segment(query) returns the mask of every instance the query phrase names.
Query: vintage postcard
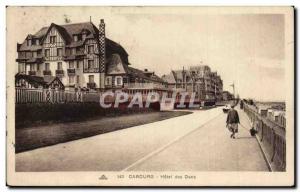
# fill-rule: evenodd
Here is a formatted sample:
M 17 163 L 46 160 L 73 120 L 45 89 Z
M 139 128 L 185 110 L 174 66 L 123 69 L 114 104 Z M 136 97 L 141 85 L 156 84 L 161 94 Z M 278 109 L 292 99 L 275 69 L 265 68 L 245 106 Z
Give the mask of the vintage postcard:
M 295 168 L 294 139 L 294 7 L 119 7 L 81 6 L 45 7 L 8 6 L 6 10 L 7 98 L 7 185 L 12 186 L 210 186 L 294 186 Z

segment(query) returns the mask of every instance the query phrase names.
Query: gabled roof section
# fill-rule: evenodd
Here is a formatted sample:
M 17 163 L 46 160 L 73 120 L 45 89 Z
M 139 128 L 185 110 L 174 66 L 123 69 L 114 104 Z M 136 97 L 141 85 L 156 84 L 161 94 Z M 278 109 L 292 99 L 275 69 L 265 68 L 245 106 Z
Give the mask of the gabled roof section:
M 174 81 L 178 83 L 181 82 L 186 81 L 188 83 L 192 83 L 194 80 L 194 76 L 189 72 L 191 71 L 186 70 L 182 71 L 184 70 L 173 70 L 175 71 L 171 71 L 172 76 L 173 74 Z M 186 78 L 184 81 L 184 77 Z
M 71 47 L 75 47 L 84 45 L 84 41 L 76 41 L 78 42 L 73 41 L 73 35 L 77 35 L 83 33 L 83 32 L 87 33 L 86 39 L 93 38 L 98 39 L 99 34 L 99 30 L 98 29 L 93 23 L 89 22 L 85 22 L 81 23 L 78 23 L 62 25 L 58 25 L 54 23 L 53 23 L 48 27 L 44 27 L 39 30 L 36 34 L 30 36 L 33 38 L 36 38 L 40 40 L 40 45 L 44 39 L 45 39 L 47 34 L 48 34 L 52 27 L 55 27 L 64 40 L 65 40 L 66 46 Z M 107 57 L 111 56 L 111 54 L 118 53 L 123 61 L 128 65 L 129 65 L 128 58 L 128 54 L 124 48 L 119 44 L 107 38 L 106 39 L 106 43 Z M 27 46 L 26 40 L 20 45 L 18 45 L 18 51 L 32 51 L 30 47 L 34 46 Z
M 43 76 L 45 77 L 38 76 L 34 76 L 22 74 L 19 73 L 15 75 L 15 79 L 17 80 L 22 79 L 26 80 L 27 82 L 31 84 L 35 84 L 43 86 L 48 86 L 52 84 L 55 80 L 58 81 L 63 87 L 63 85 L 59 78 L 54 76 Z
M 144 71 L 131 67 L 130 67 L 126 65 L 124 65 L 125 69 L 127 72 L 127 74 L 132 75 L 134 77 L 135 77 L 151 81 L 156 82 L 165 83 L 165 81 L 156 75 L 152 75 L 151 77 L 147 77 L 144 73 Z
M 117 54 L 112 54 L 112 56 L 108 59 L 107 64 L 107 74 L 112 75 L 125 74 L 127 73 L 125 69 L 124 65 L 119 55 Z
M 50 27 L 48 28 L 41 41 L 41 43 L 44 41 L 47 36 L 47 35 L 51 30 L 54 26 L 55 27 L 61 36 L 62 38 L 65 42 L 67 44 L 72 41 L 72 40 L 70 36 L 66 31 L 65 28 L 64 28 L 60 26 L 55 24 L 56 23 L 51 23 Z
M 49 27 L 45 27 L 41 28 L 36 34 L 33 35 L 37 38 L 42 39 L 47 32 L 47 31 Z

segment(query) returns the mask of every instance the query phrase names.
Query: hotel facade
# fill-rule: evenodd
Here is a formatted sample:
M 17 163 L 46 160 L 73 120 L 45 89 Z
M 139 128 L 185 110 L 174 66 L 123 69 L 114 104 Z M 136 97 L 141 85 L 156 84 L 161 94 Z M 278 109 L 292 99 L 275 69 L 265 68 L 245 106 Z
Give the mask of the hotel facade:
M 50 26 L 41 28 L 35 35 L 29 34 L 21 44 L 17 44 L 17 48 L 18 56 L 16 60 L 18 64 L 18 74 L 42 77 L 49 76 L 58 78 L 67 90 L 82 89 L 97 90 L 120 89 L 162 89 L 166 88 L 166 83 L 153 72 L 146 70 L 141 70 L 131 67 L 128 58 L 128 54 L 124 48 L 119 44 L 107 38 L 105 34 L 105 24 L 102 18 L 98 28 L 91 22 L 69 24 L 65 25 L 59 25 L 52 23 Z
M 178 92 L 183 92 L 183 91 L 191 93 L 194 92 L 195 94 L 195 98 L 200 101 L 206 101 L 210 102 L 221 101 L 223 97 L 222 98 L 223 86 L 223 82 L 220 76 L 216 72 L 212 72 L 209 66 L 205 65 L 199 65 L 195 66 L 192 66 L 187 70 L 183 68 L 182 70 L 172 70 L 170 74 L 164 75 L 163 74 L 162 79 L 168 82 L 168 87 Z

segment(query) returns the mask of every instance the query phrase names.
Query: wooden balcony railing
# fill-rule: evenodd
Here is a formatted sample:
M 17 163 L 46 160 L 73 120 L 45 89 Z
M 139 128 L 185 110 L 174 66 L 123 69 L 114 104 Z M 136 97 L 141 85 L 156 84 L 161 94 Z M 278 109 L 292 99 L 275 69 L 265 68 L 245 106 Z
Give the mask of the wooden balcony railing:
M 68 75 L 75 75 L 75 70 L 76 72 L 75 68 L 71 69 L 67 69 Z
M 59 76 L 63 76 L 64 75 L 64 71 L 62 70 L 56 70 L 56 75 Z
M 36 75 L 36 71 L 29 71 L 29 73 L 28 71 L 29 75 Z
M 43 75 L 51 75 L 52 74 L 50 70 L 44 70 L 43 73 Z
M 96 87 L 96 83 L 87 83 L 87 87 L 91 89 L 95 89 Z
M 99 68 L 84 68 L 83 72 L 86 73 L 94 73 L 99 72 Z

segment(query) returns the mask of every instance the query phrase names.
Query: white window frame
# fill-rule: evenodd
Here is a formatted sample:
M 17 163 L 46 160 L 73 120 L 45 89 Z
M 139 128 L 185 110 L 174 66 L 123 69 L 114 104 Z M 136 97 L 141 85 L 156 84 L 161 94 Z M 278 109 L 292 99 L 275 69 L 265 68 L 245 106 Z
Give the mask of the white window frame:
M 50 43 L 52 44 L 56 43 L 57 39 L 57 36 L 56 35 L 52 35 L 51 37 L 50 35 Z M 53 40 L 55 41 L 52 41 Z
M 88 54 L 93 54 L 94 52 L 94 45 L 88 45 L 88 52 L 87 50 Z M 91 51 L 90 52 L 90 47 L 92 47 Z
M 123 78 L 120 76 L 116 76 L 115 81 L 115 85 L 118 86 L 122 85 L 123 83 Z M 120 80 L 120 83 L 118 83 L 118 80 Z

